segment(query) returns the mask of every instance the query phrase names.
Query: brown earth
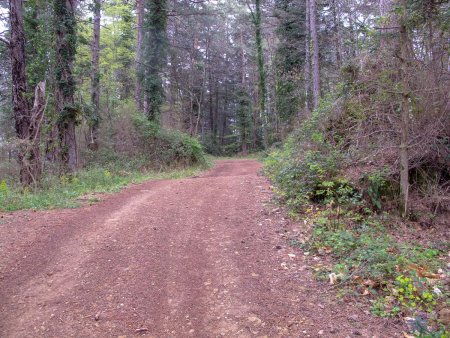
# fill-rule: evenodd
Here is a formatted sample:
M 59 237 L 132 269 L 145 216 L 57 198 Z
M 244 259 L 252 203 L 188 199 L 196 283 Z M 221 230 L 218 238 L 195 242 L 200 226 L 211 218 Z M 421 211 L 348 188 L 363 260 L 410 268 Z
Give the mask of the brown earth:
M 266 179 L 258 175 L 260 163 L 250 160 L 218 161 L 215 168 L 197 178 L 153 181 L 133 186 L 94 205 L 77 209 L 3 214 L 0 219 L 0 337 L 322 337 L 398 337 L 402 330 L 391 322 L 371 317 L 356 303 L 338 302 L 333 290 L 313 280 L 306 256 L 288 245 L 285 236 L 300 225 L 289 222 L 280 212 L 272 212 L 270 185 Z

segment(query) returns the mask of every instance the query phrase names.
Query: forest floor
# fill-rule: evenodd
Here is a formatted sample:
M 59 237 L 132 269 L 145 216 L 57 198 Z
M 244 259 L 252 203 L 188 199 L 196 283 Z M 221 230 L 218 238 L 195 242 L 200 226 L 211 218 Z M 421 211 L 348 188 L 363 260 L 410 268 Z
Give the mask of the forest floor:
M 259 174 L 260 164 L 253 160 L 228 160 L 217 162 L 213 169 L 194 178 L 175 180 L 155 180 L 132 186 L 116 194 L 104 196 L 102 201 L 94 205 L 74 209 L 31 212 L 0 213 L 0 337 L 245 337 L 400 337 L 403 330 L 400 324 L 384 319 L 372 317 L 358 302 L 339 302 L 334 289 L 313 279 L 310 266 L 312 258 L 287 244 L 286 234 L 297 231 L 300 226 L 274 210 L 269 181 Z

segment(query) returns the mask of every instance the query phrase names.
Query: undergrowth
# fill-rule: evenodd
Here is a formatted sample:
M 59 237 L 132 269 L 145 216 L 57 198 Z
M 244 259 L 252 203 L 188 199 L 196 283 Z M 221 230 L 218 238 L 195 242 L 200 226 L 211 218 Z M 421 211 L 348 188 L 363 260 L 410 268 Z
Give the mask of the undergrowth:
M 59 177 L 55 176 L 49 176 L 44 179 L 40 188 L 35 191 L 25 190 L 13 187 L 3 179 L 0 184 L 0 211 L 12 211 L 26 209 L 36 209 L 34 210 L 61 208 L 73 208 L 78 206 L 82 203 L 81 199 L 96 203 L 97 199 L 94 194 L 109 193 L 116 192 L 131 184 L 138 183 L 151 179 L 175 179 L 187 177 L 195 175 L 207 166 L 203 164 L 182 169 L 177 169 L 160 172 L 134 169 L 128 170 L 116 165 L 112 165 L 101 168 L 98 167 L 82 170 L 71 176 L 65 175 Z
M 323 126 L 324 117 L 330 109 L 329 103 L 323 101 L 320 109 L 285 141 L 281 148 L 274 149 L 265 160 L 265 173 L 270 178 L 281 201 L 288 206 L 291 214 L 301 218 L 308 225 L 309 237 L 296 239 L 291 244 L 299 246 L 317 256 L 321 256 L 332 264 L 318 264 L 315 268 L 315 276 L 319 279 L 326 280 L 344 293 L 355 294 L 370 300 L 372 313 L 377 316 L 413 318 L 412 332 L 421 337 L 448 337 L 448 333 L 441 325 L 438 310 L 450 307 L 450 294 L 447 282 L 450 273 L 445 260 L 450 247 L 449 242 L 444 240 L 428 244 L 421 244 L 403 240 L 396 233 L 395 217 L 383 212 L 386 202 L 395 203 L 396 190 L 386 170 L 380 169 L 364 173 L 356 180 L 347 176 L 345 168 L 351 167 L 351 156 L 341 145 L 328 141 Z

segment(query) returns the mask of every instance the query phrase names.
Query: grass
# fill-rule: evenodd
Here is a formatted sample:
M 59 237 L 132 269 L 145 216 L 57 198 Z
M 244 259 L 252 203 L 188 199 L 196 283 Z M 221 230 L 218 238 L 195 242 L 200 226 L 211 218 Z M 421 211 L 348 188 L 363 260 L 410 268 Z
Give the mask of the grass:
M 50 176 L 44 178 L 41 188 L 35 191 L 23 190 L 18 188 L 10 187 L 5 180 L 1 181 L 0 186 L 0 211 L 14 211 L 28 209 L 37 210 L 63 208 L 77 208 L 80 204 L 80 198 L 87 195 L 105 193 L 112 193 L 117 192 L 129 185 L 139 183 L 153 179 L 177 179 L 184 178 L 196 175 L 209 166 L 194 166 L 189 168 L 171 170 L 158 172 L 150 171 L 145 172 L 137 170 L 124 171 L 117 168 L 92 168 L 80 171 L 72 176 L 64 176 L 60 177 Z M 95 197 L 89 199 L 90 203 L 96 201 Z

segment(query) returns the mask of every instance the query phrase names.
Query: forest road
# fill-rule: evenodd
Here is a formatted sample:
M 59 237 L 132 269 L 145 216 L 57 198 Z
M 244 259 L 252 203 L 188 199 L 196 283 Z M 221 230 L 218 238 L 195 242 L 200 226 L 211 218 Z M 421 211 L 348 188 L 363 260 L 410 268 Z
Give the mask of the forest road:
M 215 168 L 196 178 L 176 180 L 159 180 L 133 186 L 94 205 L 77 209 L 11 213 L 0 215 L 0 337 L 208 337 L 345 337 L 353 334 L 368 337 L 394 337 L 394 330 L 373 319 L 366 319 L 360 310 L 333 303 L 335 299 L 319 288 L 311 276 L 304 258 L 297 249 L 289 246 L 285 238 L 292 231 L 287 220 L 268 203 L 272 197 L 268 181 L 258 174 L 261 164 L 252 160 L 217 161 Z M 346 320 L 350 312 L 361 319 Z

